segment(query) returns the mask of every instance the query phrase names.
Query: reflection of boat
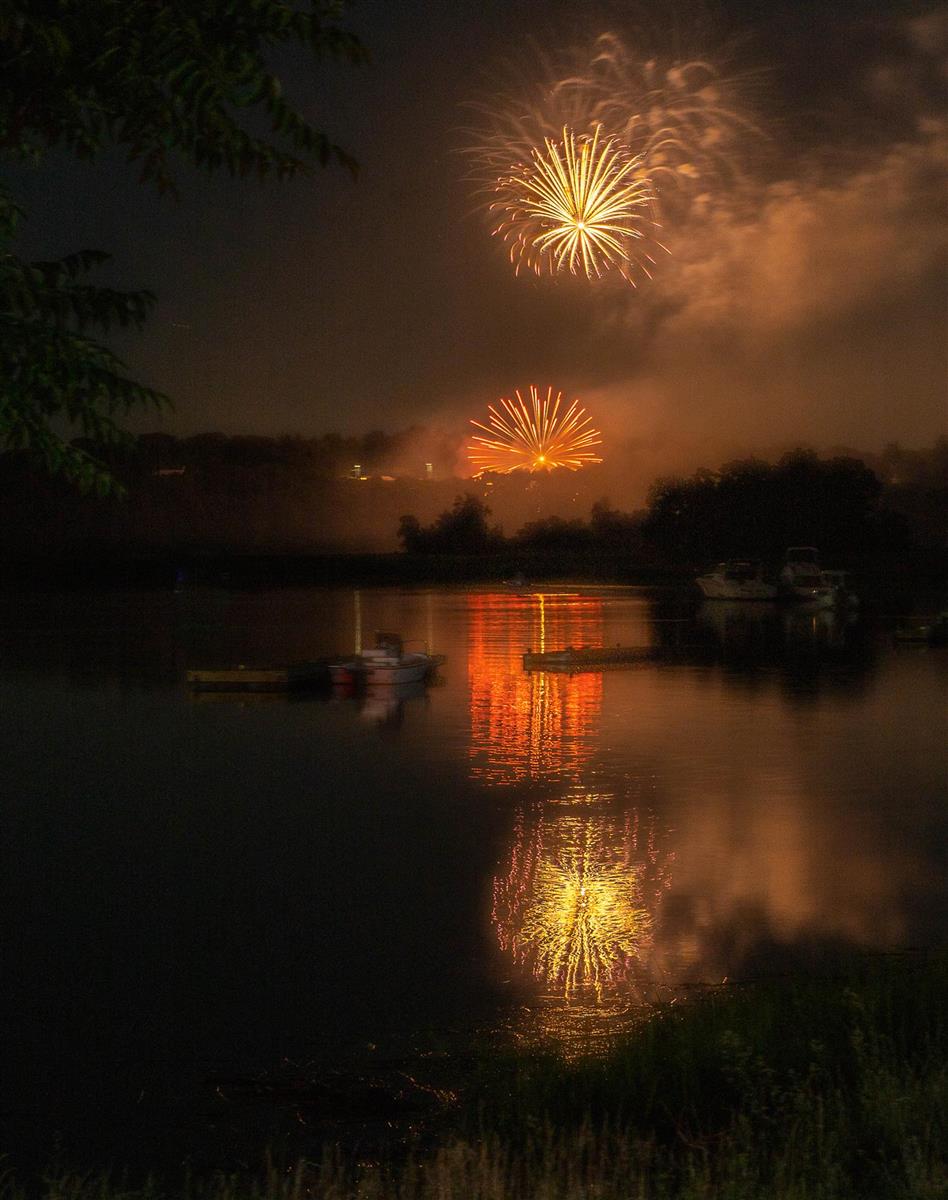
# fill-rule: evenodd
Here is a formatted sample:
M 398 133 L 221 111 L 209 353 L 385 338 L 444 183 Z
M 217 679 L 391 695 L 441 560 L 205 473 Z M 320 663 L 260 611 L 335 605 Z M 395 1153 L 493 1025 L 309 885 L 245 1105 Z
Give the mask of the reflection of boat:
M 339 684 L 358 681 L 371 685 L 393 685 L 422 681 L 439 665 L 445 661 L 444 656 L 420 652 L 404 652 L 402 639 L 396 634 L 378 633 L 375 647 L 349 659 L 337 660 L 329 664 L 329 670 L 333 683 Z
M 823 570 L 821 573 L 824 584 L 833 591 L 833 606 L 837 608 L 854 608 L 859 606 L 859 598 L 852 589 L 850 585 L 848 572 L 839 570 Z
M 818 551 L 813 547 L 790 547 L 786 552 L 785 561 L 780 573 L 780 593 L 787 599 L 804 602 L 815 607 L 832 607 L 836 601 L 835 589 L 826 582 L 818 560 Z
M 568 647 L 558 650 L 534 652 L 528 650 L 523 656 L 523 668 L 528 671 L 594 671 L 612 665 L 650 661 L 657 657 L 655 649 L 647 646 L 625 647 L 617 645 L 613 647 L 603 646 L 592 646 Z
M 776 585 L 768 583 L 762 578 L 760 563 L 744 560 L 733 560 L 720 563 L 711 571 L 697 578 L 696 582 L 706 599 L 766 601 L 775 599 L 779 593 Z
M 187 672 L 187 682 L 194 691 L 284 691 L 317 686 L 328 681 L 327 666 L 325 662 L 307 662 L 291 665 L 261 668 L 241 665 L 235 668 L 216 670 L 192 670 Z
M 424 679 L 410 682 L 367 686 L 360 711 L 363 720 L 372 721 L 381 726 L 396 726 L 401 724 L 405 702 L 426 696 Z

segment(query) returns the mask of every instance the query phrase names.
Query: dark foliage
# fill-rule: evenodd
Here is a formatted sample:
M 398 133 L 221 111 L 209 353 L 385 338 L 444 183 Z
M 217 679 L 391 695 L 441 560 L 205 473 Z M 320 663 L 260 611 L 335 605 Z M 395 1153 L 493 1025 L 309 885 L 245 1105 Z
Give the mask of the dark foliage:
M 572 552 L 589 549 L 591 542 L 591 532 L 589 526 L 580 519 L 567 520 L 556 515 L 528 523 L 522 527 L 513 540 L 514 544 L 518 547 L 531 550 L 556 550 Z
M 884 503 L 884 485 L 876 473 L 856 457 L 840 456 L 821 461 L 814 452 L 801 449 L 785 455 L 776 465 L 753 459 L 727 464 L 718 471 L 700 470 L 689 479 L 661 479 L 652 487 L 646 512 L 632 515 L 612 509 L 605 500 L 593 505 L 589 522 L 552 516 L 529 522 L 513 538 L 502 541 L 499 529 L 493 544 L 526 551 L 553 551 L 618 558 L 700 564 L 718 558 L 748 556 L 777 563 L 789 545 L 814 545 L 838 562 L 876 552 L 901 552 L 911 545 L 910 527 L 905 515 Z M 454 539 L 455 530 L 464 531 L 447 512 L 429 529 L 422 529 L 414 517 L 403 517 L 399 535 L 405 548 L 419 552 L 466 552 Z M 942 494 L 937 469 L 940 447 L 931 452 L 930 488 L 916 484 L 915 508 L 929 506 Z
M 675 557 L 696 562 L 723 557 L 744 555 L 774 559 L 790 545 L 811 544 L 832 555 L 860 554 L 877 548 L 900 549 L 909 543 L 906 521 L 880 505 L 883 486 L 877 475 L 858 459 L 845 457 L 820 460 L 813 451 L 798 450 L 784 456 L 774 467 L 757 459 L 734 462 L 716 472 L 699 471 L 689 479 L 660 479 L 652 488 L 643 532 L 650 542 Z
M 63 148 L 82 159 L 94 159 L 107 146 L 121 147 L 142 178 L 162 190 L 174 189 L 174 160 L 240 176 L 291 176 L 314 160 L 356 168 L 352 158 L 288 104 L 267 59 L 275 48 L 296 42 L 317 58 L 334 57 L 357 63 L 365 57 L 359 41 L 338 24 L 342 5 L 335 0 L 313 0 L 304 6 L 279 0 L 213 0 L 189 6 L 160 0 L 0 0 L 0 161 L 36 162 L 52 148 Z M 116 418 L 137 407 L 167 405 L 167 397 L 126 377 L 124 366 L 98 339 L 116 326 L 140 328 L 155 299 L 147 291 L 121 293 L 89 283 L 88 272 L 108 256 L 87 250 L 55 262 L 26 262 L 13 252 L 13 239 L 22 214 L 0 179 L 0 447 L 30 450 L 47 468 L 86 488 L 109 491 L 116 482 L 103 463 L 59 436 L 63 422 L 94 441 L 111 445 L 124 437 Z M 246 127 L 262 120 L 267 132 L 262 136 Z
M 451 509 L 441 514 L 431 526 L 422 527 L 415 516 L 402 516 L 399 528 L 399 537 L 405 550 L 413 553 L 485 554 L 501 549 L 505 543 L 500 527 L 487 525 L 490 509 L 474 495 L 467 494 L 456 498 Z
M 816 544 L 826 561 L 842 567 L 903 556 L 907 519 L 912 543 L 931 564 L 944 560 L 947 491 L 939 467 L 941 447 L 903 454 L 897 478 L 886 478 L 881 497 L 838 532 L 844 541 L 838 550 L 827 539 L 827 526 L 800 532 L 791 513 L 776 527 L 750 527 L 714 548 L 704 546 L 719 497 L 713 473 L 661 486 L 663 502 L 676 488 L 696 499 L 691 508 L 671 517 L 663 506 L 634 513 L 620 512 L 602 499 L 593 505 L 588 520 L 558 516 L 534 517 L 506 539 L 490 521 L 455 521 L 459 481 L 451 475 L 457 444 L 446 435 L 415 428 L 390 434 L 263 437 L 208 433 L 182 438 L 159 432 L 112 444 L 88 437 L 70 442 L 70 451 L 103 464 L 128 492 L 124 506 L 73 495 L 63 479 L 48 479 L 25 450 L 0 455 L 0 503 L 5 519 L 0 535 L 0 551 L 23 554 L 40 545 L 51 555 L 97 549 L 171 550 L 190 547 L 344 553 L 391 550 L 401 512 L 401 544 L 419 553 L 460 555 L 495 550 L 498 571 L 522 570 L 591 569 L 607 576 L 671 568 L 685 576 L 718 557 L 750 556 L 776 568 L 788 544 Z M 551 509 L 563 501 L 559 493 L 511 480 L 511 490 L 493 489 L 481 498 L 502 511 Z M 758 523 L 781 467 L 761 463 L 756 476 Z M 809 497 L 798 493 L 792 504 L 805 510 Z

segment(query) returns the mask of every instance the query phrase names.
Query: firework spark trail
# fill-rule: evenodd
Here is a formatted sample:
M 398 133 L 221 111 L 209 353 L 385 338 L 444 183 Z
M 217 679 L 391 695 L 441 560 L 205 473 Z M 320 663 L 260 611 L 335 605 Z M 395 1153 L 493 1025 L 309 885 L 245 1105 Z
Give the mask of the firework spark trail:
M 600 278 L 605 271 L 616 269 L 632 283 L 636 266 L 648 276 L 655 260 L 644 247 L 654 225 L 651 213 L 653 194 L 639 157 L 629 155 L 613 137 L 600 142 L 600 128 L 578 139 L 571 129 L 563 127 L 561 142 L 545 138 L 545 152 L 533 149 L 531 166 L 499 181 L 496 187 L 502 198 L 491 207 L 504 213 L 494 232 L 510 243 L 510 257 L 518 271 L 523 264 L 540 274 L 544 266 L 552 273 L 567 267 L 574 275 L 581 269 L 588 278 Z
M 558 81 L 550 91 L 552 108 L 586 112 L 588 121 L 601 124 L 643 158 L 652 179 L 661 181 L 663 198 L 669 200 L 675 193 L 693 195 L 711 186 L 719 195 L 742 177 L 741 148 L 764 135 L 747 107 L 748 77 L 728 77 L 709 59 L 673 60 L 634 54 L 616 34 L 605 33 L 594 41 L 587 66 L 580 74 Z
M 689 58 L 647 48 L 647 37 L 632 48 L 616 33 L 606 33 L 553 59 L 541 55 L 525 74 L 522 63 L 510 64 L 510 83 L 493 88 L 490 99 L 469 106 L 479 117 L 464 151 L 471 165 L 470 178 L 493 220 L 499 208 L 513 213 L 524 206 L 523 177 L 536 169 L 536 160 L 549 161 L 549 143 L 560 138 L 565 127 L 579 141 L 600 135 L 620 146 L 637 167 L 629 172 L 651 193 L 651 211 L 680 235 L 688 222 L 737 203 L 750 182 L 746 170 L 748 152 L 761 147 L 766 139 L 749 103 L 756 73 L 728 74 L 708 56 Z M 542 264 L 533 247 L 534 233 L 524 221 L 506 232 L 515 265 L 529 258 L 534 271 Z M 647 251 L 652 242 L 651 231 L 643 223 L 640 238 L 630 241 L 636 262 L 626 264 L 627 279 L 639 266 L 648 271 Z
M 603 461 L 591 451 L 603 440 L 577 399 L 572 401 L 561 415 L 562 392 L 553 393 L 552 386 L 542 398 L 536 386 L 531 385 L 529 408 L 519 391 L 515 391 L 516 402 L 503 396 L 500 400 L 501 409 L 489 404 L 489 424 L 473 420 L 472 424 L 489 436 L 475 435 L 467 452 L 477 475 L 489 470 L 507 474 L 519 470 L 534 472 L 564 467 L 576 471 L 585 465 Z

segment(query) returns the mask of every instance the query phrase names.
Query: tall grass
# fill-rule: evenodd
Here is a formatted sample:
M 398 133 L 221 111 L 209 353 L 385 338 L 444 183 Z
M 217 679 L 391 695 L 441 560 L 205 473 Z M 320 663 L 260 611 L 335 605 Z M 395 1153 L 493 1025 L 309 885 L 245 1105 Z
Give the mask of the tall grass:
M 360 1166 L 327 1152 L 318 1163 L 301 1162 L 287 1170 L 268 1169 L 255 1177 L 221 1175 L 188 1180 L 179 1188 L 125 1187 L 113 1178 L 57 1175 L 29 1193 L 45 1200 L 163 1200 L 177 1194 L 200 1200 L 619 1200 L 933 1200 L 948 1196 L 948 955 L 856 963 L 835 979 L 795 979 L 722 990 L 692 1003 L 667 1009 L 604 1057 L 565 1063 L 552 1054 L 522 1053 L 486 1059 L 470 1084 L 451 1136 L 419 1158 Z M 9 1178 L 0 1188 L 0 1200 L 26 1200 L 26 1192 Z

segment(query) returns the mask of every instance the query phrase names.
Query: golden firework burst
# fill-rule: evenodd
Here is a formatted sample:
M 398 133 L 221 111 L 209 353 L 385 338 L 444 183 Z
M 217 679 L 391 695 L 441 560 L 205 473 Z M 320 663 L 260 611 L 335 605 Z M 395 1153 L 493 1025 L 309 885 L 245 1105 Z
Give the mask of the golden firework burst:
M 507 474 L 519 470 L 531 472 L 548 471 L 563 467 L 575 471 L 588 464 L 603 461 L 591 450 L 603 440 L 577 399 L 565 405 L 561 392 L 549 388 L 545 396 L 541 396 L 536 386 L 529 388 L 530 404 L 525 402 L 519 391 L 515 391 L 516 401 L 502 396 L 497 407 L 489 405 L 489 423 L 472 420 L 471 424 L 485 432 L 474 436 L 468 454 L 477 475 L 490 471 Z
M 545 270 L 554 273 L 567 269 L 593 279 L 615 269 L 633 283 L 635 267 L 649 275 L 654 261 L 646 246 L 656 224 L 652 218 L 652 190 L 640 157 L 633 156 L 615 138 L 600 139 L 600 128 L 578 138 L 570 128 L 563 127 L 561 142 L 546 137 L 543 151 L 533 149 L 530 164 L 498 181 L 496 190 L 502 197 L 491 207 L 503 215 L 493 231 L 510 245 L 510 258 L 518 271 L 524 265 L 540 274 Z
M 729 209 L 750 182 L 747 170 L 766 141 L 754 104 L 765 74 L 757 71 L 732 72 L 725 67 L 735 54 L 722 46 L 723 62 L 709 56 L 708 38 L 696 29 L 687 40 L 701 49 L 694 59 L 682 54 L 677 42 L 673 52 L 658 34 L 639 29 L 634 43 L 627 43 L 617 32 L 606 32 L 585 43 L 530 59 L 525 72 L 522 59 L 499 65 L 492 75 L 490 94 L 466 105 L 476 115 L 463 150 L 470 166 L 469 178 L 484 209 L 494 215 L 498 199 L 510 198 L 504 181 L 514 180 L 548 139 L 559 140 L 564 127 L 590 139 L 599 128 L 641 161 L 640 174 L 650 180 L 655 193 L 655 210 L 681 238 L 691 220 L 705 221 L 712 212 Z

